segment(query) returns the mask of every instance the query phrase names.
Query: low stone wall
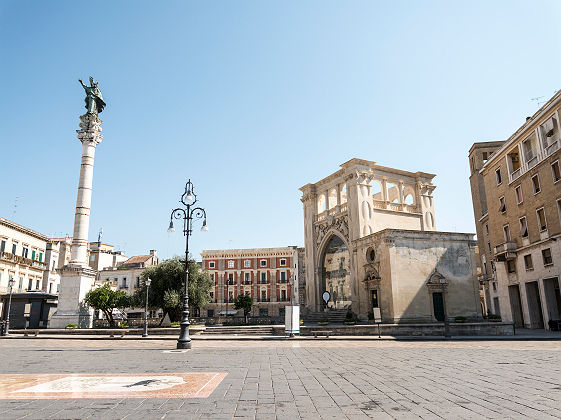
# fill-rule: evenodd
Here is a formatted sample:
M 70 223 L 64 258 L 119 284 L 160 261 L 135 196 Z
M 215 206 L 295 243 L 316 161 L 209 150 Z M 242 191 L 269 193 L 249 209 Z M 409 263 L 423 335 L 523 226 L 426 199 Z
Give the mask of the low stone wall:
M 142 335 L 144 331 L 142 328 L 127 328 L 123 329 L 115 328 L 94 328 L 90 329 L 30 329 L 26 330 L 22 329 L 10 329 L 10 334 L 22 334 L 27 333 L 32 335 L 35 331 L 39 331 L 39 334 L 50 335 L 70 334 L 77 335 L 108 335 L 112 334 L 116 335 L 120 335 L 123 330 L 126 331 L 126 335 Z M 175 335 L 179 336 L 180 331 L 179 327 L 175 328 L 169 327 L 171 328 L 148 328 L 148 335 Z M 197 335 L 206 329 L 204 326 L 190 326 L 189 331 L 190 335 Z
M 514 335 L 513 323 L 503 322 L 482 322 L 480 323 L 450 323 L 450 332 L 452 336 L 510 336 Z M 411 337 L 428 336 L 444 336 L 444 325 L 441 323 L 427 323 L 425 324 L 380 324 L 380 331 L 382 336 L 398 336 Z M 312 331 L 331 331 L 330 335 L 336 336 L 365 336 L 367 335 L 378 336 L 378 326 L 374 324 L 366 325 L 338 325 L 316 326 L 300 326 L 300 335 L 313 335 Z M 277 332 L 283 334 L 283 329 Z

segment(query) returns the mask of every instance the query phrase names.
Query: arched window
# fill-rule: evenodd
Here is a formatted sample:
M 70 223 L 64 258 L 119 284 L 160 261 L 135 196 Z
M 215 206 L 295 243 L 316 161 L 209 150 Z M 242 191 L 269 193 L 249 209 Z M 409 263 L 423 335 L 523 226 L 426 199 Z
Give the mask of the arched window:
M 327 209 L 326 206 L 327 204 L 325 194 L 321 194 L 318 196 L 317 203 L 317 210 L 318 214 L 323 212 Z
M 329 190 L 328 195 L 328 209 L 330 209 L 336 206 L 337 204 L 337 188 L 333 188 Z
M 346 184 L 342 184 L 341 188 L 340 197 L 340 203 L 343 204 L 347 202 L 347 193 Z
M 394 183 L 388 182 L 387 185 L 387 200 L 392 203 L 399 203 L 399 191 L 398 186 Z
M 373 198 L 376 200 L 383 200 L 383 197 L 381 184 L 378 180 L 373 180 L 371 183 L 371 187 Z

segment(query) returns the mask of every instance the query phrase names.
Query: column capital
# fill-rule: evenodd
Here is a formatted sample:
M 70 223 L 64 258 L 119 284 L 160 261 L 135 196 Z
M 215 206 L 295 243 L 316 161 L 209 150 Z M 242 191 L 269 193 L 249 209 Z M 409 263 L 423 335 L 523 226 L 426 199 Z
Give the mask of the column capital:
M 89 142 L 96 146 L 100 143 L 103 137 L 100 133 L 102 130 L 101 125 L 102 121 L 97 115 L 93 114 L 85 114 L 79 117 L 81 121 L 79 125 L 81 128 L 80 130 L 76 130 L 78 139 L 83 143 L 85 142 Z

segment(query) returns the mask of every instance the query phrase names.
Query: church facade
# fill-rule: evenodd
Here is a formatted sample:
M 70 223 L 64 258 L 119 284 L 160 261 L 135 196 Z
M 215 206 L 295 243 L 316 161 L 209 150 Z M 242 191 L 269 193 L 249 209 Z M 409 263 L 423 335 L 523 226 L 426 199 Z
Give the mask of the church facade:
M 374 162 L 360 159 L 353 159 L 341 165 L 341 169 L 314 184 L 307 184 L 301 188 L 304 209 L 306 285 L 305 306 L 310 311 L 317 312 L 325 310 L 350 310 L 361 319 L 366 319 L 374 308 L 380 308 L 383 322 L 432 322 L 460 316 L 475 320 L 481 318 L 481 310 L 473 234 L 441 232 L 436 231 L 433 192 L 435 187 L 432 181 L 435 175 L 423 172 L 410 172 L 378 165 Z M 322 296 L 328 296 L 327 303 Z

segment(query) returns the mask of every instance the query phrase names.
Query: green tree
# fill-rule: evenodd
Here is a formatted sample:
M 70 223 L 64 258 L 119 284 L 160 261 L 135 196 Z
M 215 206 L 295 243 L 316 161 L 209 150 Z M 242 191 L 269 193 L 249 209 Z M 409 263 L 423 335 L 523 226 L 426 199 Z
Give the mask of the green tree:
M 179 321 L 180 319 L 183 302 L 184 282 L 185 278 L 184 267 L 184 260 L 178 257 L 174 257 L 144 270 L 141 277 L 144 281 L 149 277 L 152 281 L 149 288 L 148 305 L 152 308 L 161 308 L 164 313 L 164 318 L 167 313 L 172 322 Z M 200 265 L 193 260 L 189 260 L 189 285 L 188 290 L 190 306 L 197 308 L 204 306 L 210 302 L 210 290 L 214 285 L 209 274 L 201 270 Z M 133 297 L 134 306 L 144 307 L 146 296 L 146 285 L 143 283 L 141 288 L 136 291 Z
M 130 297 L 123 291 L 113 290 L 108 283 L 106 283 L 102 286 L 91 290 L 86 294 L 84 301 L 93 308 L 100 310 L 104 313 L 110 324 L 110 327 L 114 327 L 113 309 L 117 308 L 122 309 L 130 306 Z
M 234 308 L 237 309 L 243 309 L 244 313 L 245 323 L 249 322 L 248 321 L 248 316 L 250 312 L 253 305 L 253 300 L 251 296 L 249 295 L 243 294 L 239 294 L 234 300 Z

